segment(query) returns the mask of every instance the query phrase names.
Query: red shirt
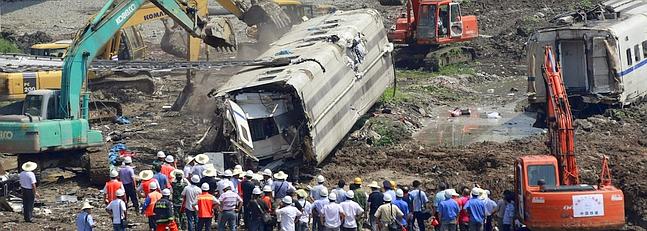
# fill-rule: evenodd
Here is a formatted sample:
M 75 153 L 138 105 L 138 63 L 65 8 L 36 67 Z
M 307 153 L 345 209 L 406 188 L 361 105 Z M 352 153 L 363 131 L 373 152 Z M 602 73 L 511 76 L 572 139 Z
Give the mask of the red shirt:
M 262 198 L 262 200 L 267 206 L 269 210 L 268 212 L 269 212 L 273 211 L 272 206 L 272 198 L 269 196 L 264 195 Z
M 207 192 L 203 192 L 197 197 L 198 213 L 198 217 L 201 218 L 213 218 L 214 214 L 213 205 L 215 201 L 215 197 Z
M 142 181 L 141 185 L 144 193 L 145 198 L 151 192 L 150 189 L 150 183 L 152 182 L 156 182 L 157 184 L 157 180 L 154 178 L 151 179 Z M 159 188 L 159 185 L 158 186 Z
M 123 187 L 123 185 L 120 181 L 116 180 L 111 180 L 105 183 L 105 191 L 108 203 L 109 202 L 114 200 L 117 198 L 116 193 L 117 190 Z
M 463 224 L 464 223 L 469 223 L 469 216 L 467 212 L 463 207 L 467 202 L 470 198 L 465 196 L 458 198 L 459 202 L 458 203 L 461 210 L 460 209 L 459 218 L 459 223 Z
M 146 217 L 150 217 L 154 216 L 154 210 L 155 204 L 162 196 L 162 194 L 160 192 L 156 191 L 152 192 L 147 196 L 150 198 L 150 202 L 147 207 L 144 214 Z
M 169 180 L 170 182 L 171 178 L 171 172 L 176 169 L 175 168 L 169 164 L 163 164 L 161 167 L 161 168 L 160 172 L 166 176 Z

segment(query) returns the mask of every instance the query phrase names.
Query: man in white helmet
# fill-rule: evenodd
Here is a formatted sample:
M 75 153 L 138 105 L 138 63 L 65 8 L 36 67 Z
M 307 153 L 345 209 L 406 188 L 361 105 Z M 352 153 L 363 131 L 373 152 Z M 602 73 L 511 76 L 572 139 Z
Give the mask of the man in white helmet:
M 374 215 L 376 217 L 378 229 L 380 231 L 389 231 L 390 224 L 395 223 L 399 225 L 399 221 L 405 214 L 396 206 L 392 203 L 392 198 L 390 194 L 384 194 L 383 197 L 384 204 L 379 207 Z
M 265 221 L 263 217 L 270 212 L 269 208 L 264 202 L 261 198 L 262 192 L 261 188 L 255 187 L 252 192 L 252 197 L 249 203 L 249 220 L 244 221 L 248 227 L 248 231 L 265 231 Z
M 171 155 L 167 155 L 165 158 L 165 162 L 162 164 L 160 172 L 165 175 L 168 179 L 171 179 L 171 172 L 176 169 L 175 166 L 175 160 L 173 156 Z
M 312 216 L 313 218 L 313 230 L 318 231 L 320 231 L 324 229 L 323 224 L 321 219 L 320 219 L 322 212 L 323 207 L 329 203 L 328 196 L 328 190 L 324 188 L 324 189 L 321 190 L 320 195 L 320 199 L 313 202 Z
M 126 199 L 125 201 L 127 205 L 129 200 L 131 201 L 134 209 L 139 208 L 139 202 L 137 196 L 136 183 L 135 179 L 136 179 L 134 170 L 132 166 L 132 157 L 124 157 L 124 165 L 119 168 L 119 178 L 122 183 L 125 190 L 126 195 Z
M 157 166 L 161 168 L 162 164 L 165 162 L 166 154 L 162 151 L 158 151 L 156 156 L 157 158 L 157 159 L 153 161 L 152 166 L 153 164 L 153 169 Z
M 109 203 L 105 208 L 107 213 L 111 215 L 112 218 L 113 230 L 118 231 L 125 231 L 127 226 L 127 212 L 125 203 L 122 199 L 125 195 L 125 191 L 120 189 L 116 191 L 116 198 Z
M 162 198 L 162 193 L 158 190 L 160 189 L 157 183 L 155 182 L 151 182 L 149 188 L 150 186 L 150 192 L 146 197 L 142 206 L 141 210 L 141 214 L 145 215 L 148 219 L 149 229 L 154 230 L 156 226 L 154 210 L 155 204 L 158 200 Z
M 323 231 L 339 231 L 343 220 L 345 219 L 346 215 L 343 209 L 340 205 L 336 203 L 337 197 L 336 193 L 331 193 L 328 197 L 329 203 L 322 208 L 320 218 L 324 228 Z
M 116 170 L 112 170 L 111 172 L 110 170 L 110 181 L 106 182 L 102 191 L 104 194 L 104 201 L 106 205 L 112 201 L 117 197 L 116 194 L 117 190 L 125 190 L 123 184 L 118 179 L 118 173 Z
M 202 191 L 200 187 L 196 186 L 200 183 L 200 176 L 196 175 L 191 175 L 191 184 L 185 187 L 180 195 L 184 198 L 183 199 L 182 205 L 187 218 L 187 227 L 189 231 L 193 231 L 196 230 L 196 226 L 198 221 L 197 213 L 198 209 L 197 204 L 197 198 Z
M 354 191 L 350 190 L 346 192 L 346 196 L 348 200 L 340 203 L 340 207 L 341 206 L 346 216 L 343 223 L 342 228 L 341 226 L 342 231 L 355 231 L 359 228 L 357 227 L 362 225 L 362 222 L 360 220 L 359 225 L 356 221 L 356 218 L 364 212 L 364 210 L 358 203 L 353 200 L 355 195 Z
M 262 173 L 263 178 L 262 185 L 263 187 L 267 185 L 272 186 L 273 184 L 273 177 L 272 179 L 273 174 L 271 170 L 269 169 L 264 169 Z
M 217 184 L 218 188 L 217 189 L 221 196 L 224 192 L 224 190 L 226 187 L 230 187 L 230 191 L 231 189 L 234 193 L 237 190 L 233 190 L 235 186 L 231 180 L 234 176 L 231 170 L 227 169 L 229 170 L 225 170 L 223 174 L 223 179 L 218 182 Z
M 297 217 L 301 216 L 302 212 L 298 210 L 295 206 L 292 205 L 293 201 L 291 196 L 286 196 L 281 199 L 282 204 L 281 208 L 276 210 L 277 219 L 280 223 L 280 231 L 295 231 L 295 221 Z
M 154 205 L 154 210 L 156 225 L 156 229 L 154 230 L 159 230 L 178 231 L 178 226 L 176 222 L 176 218 L 174 215 L 174 206 L 170 199 L 171 193 L 171 189 L 165 189 L 161 192 L 162 196 Z
M 318 175 L 316 178 L 317 184 L 318 185 L 314 186 L 310 192 L 311 196 L 315 201 L 321 199 L 320 192 L 324 189 L 328 190 L 326 186 L 324 185 L 325 181 L 325 177 L 321 175 Z

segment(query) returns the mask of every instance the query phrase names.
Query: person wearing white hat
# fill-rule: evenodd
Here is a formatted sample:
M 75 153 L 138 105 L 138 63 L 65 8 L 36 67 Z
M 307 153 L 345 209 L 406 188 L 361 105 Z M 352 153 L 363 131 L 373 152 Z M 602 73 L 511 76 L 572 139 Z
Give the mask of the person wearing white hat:
M 166 188 L 170 188 L 171 187 L 170 182 L 170 178 L 165 175 L 165 174 L 161 172 L 162 166 L 153 166 L 154 176 L 155 179 L 157 180 L 159 188 L 160 191 Z
M 190 184 L 184 188 L 181 194 L 183 201 L 184 208 L 185 214 L 187 218 L 187 230 L 191 231 L 195 230 L 198 221 L 197 212 L 198 209 L 197 204 L 197 199 L 198 195 L 202 193 L 201 188 L 197 186 L 201 182 L 200 176 L 196 175 L 192 175 L 191 178 L 191 184 Z
M 306 198 L 308 197 L 309 193 L 303 189 L 300 189 L 296 191 L 297 198 L 297 202 L 295 203 L 295 207 L 300 208 L 301 208 L 302 215 L 298 218 L 298 221 L 296 225 L 296 231 L 307 231 L 309 230 L 308 226 L 312 212 L 312 205 Z
M 469 216 L 469 230 L 471 231 L 475 230 L 476 231 L 482 231 L 484 227 L 486 216 L 486 209 L 485 202 L 478 197 L 481 195 L 482 188 L 474 187 L 471 191 L 472 198 L 467 201 L 463 207 L 467 212 Z
M 405 215 L 409 214 L 410 210 L 407 202 L 403 200 L 404 196 L 404 192 L 402 189 L 398 188 L 395 192 L 396 198 L 392 203 L 398 207 Z M 406 216 L 400 220 L 402 226 L 407 227 L 407 225 Z
M 166 189 L 162 190 L 162 196 L 154 205 L 154 215 L 156 226 L 156 230 L 161 230 L 178 231 L 178 227 L 176 222 L 176 218 L 174 215 L 174 206 L 170 199 L 171 193 L 171 189 Z
M 233 170 L 233 175 L 230 179 L 234 186 L 234 188 L 232 188 L 234 192 L 239 193 L 238 191 L 238 187 L 241 181 L 241 179 L 245 174 L 246 173 L 242 170 L 242 166 L 240 165 L 236 165 Z
M 243 207 L 244 216 L 244 220 L 249 220 L 251 215 L 250 202 L 252 200 L 253 194 L 253 190 L 255 189 L 255 185 L 253 181 L 254 174 L 253 171 L 249 170 L 247 171 L 246 171 L 244 175 L 244 179 L 240 182 L 240 187 L 242 191 Z
M 232 186 L 228 185 L 223 188 L 223 192 L 218 199 L 221 203 L 221 208 L 222 212 L 218 224 L 218 230 L 224 230 L 228 225 L 232 231 L 236 231 L 238 215 L 242 205 L 242 198 L 236 193 L 231 190 Z
M 328 197 L 329 203 L 322 208 L 320 218 L 323 225 L 325 231 L 339 231 L 343 220 L 345 219 L 346 215 L 342 207 L 337 203 L 336 204 L 337 197 L 336 193 L 330 193 Z
M 273 201 L 273 192 L 271 186 L 267 185 L 265 185 L 262 190 L 263 192 L 260 202 L 264 204 L 266 206 L 261 206 L 262 208 L 266 210 L 266 212 L 271 214 L 274 210 Z M 264 227 L 260 227 L 264 230 L 273 230 L 273 225 L 275 224 L 270 223 L 266 223 L 265 222 Z
M 378 227 L 376 217 L 374 216 L 378 209 L 383 203 L 383 195 L 379 188 L 381 188 L 376 181 L 372 181 L 371 183 L 366 186 L 368 187 L 372 190 L 368 197 L 367 206 L 367 207 L 369 211 L 368 215 L 369 221 L 371 228 L 372 231 L 377 231 Z
M 197 197 L 198 211 L 198 219 L 197 230 L 210 230 L 211 224 L 212 219 L 213 221 L 214 215 L 214 206 L 220 203 L 213 195 L 209 193 L 210 189 L 210 185 L 207 183 L 202 183 L 201 188 L 201 194 Z
M 399 208 L 392 203 L 392 198 L 390 194 L 384 194 L 383 197 L 384 204 L 379 207 L 374 215 L 376 217 L 378 229 L 380 231 L 388 231 L 390 224 L 395 223 L 399 224 L 399 220 L 403 218 L 404 214 Z
M 437 208 L 438 216 L 441 225 L 440 229 L 443 231 L 456 231 L 458 227 L 458 216 L 460 212 L 460 207 L 457 201 L 453 199 L 454 195 L 458 195 L 454 189 L 446 189 L 443 196 L 445 199 L 439 203 Z
M 185 178 L 190 179 L 190 176 L 192 172 L 192 169 L 196 162 L 194 161 L 194 157 L 192 156 L 187 156 L 184 160 L 184 169 L 183 167 L 184 176 Z
M 23 215 L 24 221 L 28 222 L 32 222 L 32 218 L 35 198 L 39 197 L 36 185 L 37 181 L 34 173 L 33 172 L 37 167 L 36 163 L 30 161 L 23 163 L 21 167 L 23 171 L 19 175 L 19 181 L 22 191 L 23 211 Z
M 267 185 L 272 186 L 273 184 L 273 180 L 272 178 L 273 174 L 271 170 L 269 169 L 264 169 L 262 173 L 263 179 L 262 186 L 266 186 Z
M 152 164 L 153 166 L 154 169 L 156 165 L 161 167 L 163 163 L 165 163 L 166 154 L 162 151 L 158 151 L 156 157 L 158 158 L 154 160 Z
M 231 180 L 233 176 L 233 174 L 231 170 L 228 169 L 224 171 L 223 175 L 223 179 L 219 180 L 217 184 L 217 189 L 221 196 L 224 192 L 224 190 L 227 186 L 228 187 L 234 192 L 236 192 L 236 190 L 234 190 L 235 186 Z
M 182 196 L 181 194 L 184 188 L 189 184 L 190 184 L 188 180 L 184 178 L 184 174 L 182 170 L 176 169 L 171 172 L 172 180 L 171 185 L 172 183 L 172 193 L 171 200 L 173 204 L 174 208 L 174 217 L 176 222 L 182 230 L 186 229 L 185 218 L 184 214 L 179 211 L 182 207 Z
M 162 164 L 160 171 L 163 174 L 170 180 L 172 178 L 171 176 L 171 172 L 176 169 L 175 164 L 175 160 L 173 156 L 171 155 L 167 155 L 165 158 L 165 163 Z
M 287 196 L 289 191 L 293 192 L 297 190 L 288 182 L 286 180 L 289 176 L 282 171 L 277 172 L 279 173 L 274 174 L 274 178 L 275 180 L 272 185 L 272 188 L 274 192 L 274 200 L 278 200 Z
M 264 231 L 265 227 L 265 223 L 263 217 L 265 214 L 270 213 L 269 209 L 261 198 L 263 193 L 261 189 L 256 186 L 252 191 L 252 197 L 249 203 L 249 211 L 250 215 L 248 220 L 245 220 L 245 223 L 248 227 L 248 231 Z
M 362 214 L 364 210 L 358 203 L 353 200 L 355 196 L 354 191 L 350 190 L 346 192 L 346 196 L 348 200 L 340 203 L 340 207 L 341 206 L 346 216 L 342 225 L 341 228 L 342 231 L 357 231 L 358 225 L 356 221 L 358 216 Z M 361 226 L 361 220 L 359 226 Z
M 154 178 L 154 174 L 153 171 L 149 170 L 144 170 L 139 173 L 139 177 L 141 181 L 137 189 L 137 190 L 140 194 L 140 196 L 144 198 L 151 192 L 150 185 L 151 183 L 155 182 L 156 184 L 158 183 L 156 178 Z
M 92 231 L 93 229 L 96 225 L 91 214 L 91 210 L 95 207 L 91 205 L 90 206 L 89 202 L 85 201 L 82 206 L 79 214 L 77 214 L 75 222 L 77 231 Z
M 117 179 L 118 177 L 118 172 L 115 170 L 111 170 L 109 174 L 110 178 L 110 180 L 106 182 L 102 191 L 104 194 L 104 201 L 106 205 L 116 198 L 116 191 L 120 189 L 125 191 L 125 189 L 122 183 Z
M 147 195 L 143 204 L 142 205 L 141 211 L 140 213 L 144 214 L 148 219 L 149 229 L 154 230 L 156 226 L 156 223 L 154 210 L 155 204 L 158 200 L 162 198 L 162 195 L 159 190 L 160 188 L 156 182 L 152 182 L 149 187 L 150 187 L 151 192 Z
M 295 231 L 295 221 L 298 217 L 302 215 L 302 212 L 293 205 L 293 201 L 291 196 L 286 196 L 281 199 L 282 204 L 281 208 L 276 210 L 277 219 L 280 223 L 280 231 Z
M 489 198 L 490 192 L 489 190 L 482 190 L 480 195 L 479 198 L 480 199 L 484 202 L 486 210 L 486 221 L 484 225 L 484 230 L 489 231 L 493 230 L 493 224 L 492 226 L 493 220 L 493 216 L 497 211 L 497 203 L 493 200 Z
M 310 196 L 314 199 L 312 200 L 317 200 L 321 199 L 320 193 L 322 189 L 326 189 L 327 191 L 327 187 L 323 184 L 325 183 L 325 179 L 324 176 L 320 175 L 319 175 L 316 177 L 317 185 L 314 186 L 310 192 Z
M 119 167 L 119 179 L 123 185 L 126 194 L 126 198 L 125 202 L 127 205 L 130 200 L 134 209 L 139 208 L 139 203 L 137 195 L 137 191 L 135 186 L 135 182 L 136 176 L 134 170 L 132 166 L 132 157 L 125 157 L 123 162 L 124 164 Z
M 327 188 L 323 188 L 319 193 L 320 197 L 320 199 L 313 202 L 313 209 L 312 213 L 313 219 L 313 230 L 321 230 L 324 228 L 321 217 L 323 208 L 328 204 L 329 204 L 328 196 L 329 196 Z
M 110 202 L 105 208 L 107 213 L 111 215 L 112 218 L 113 230 L 118 231 L 125 231 L 127 224 L 127 210 L 125 202 L 121 199 L 125 196 L 124 190 L 119 189 L 116 193 L 117 198 Z
M 203 154 L 198 154 L 194 159 L 195 163 L 196 162 L 192 169 L 191 175 L 198 175 L 201 179 L 203 176 L 203 171 L 204 171 L 206 167 L 205 165 L 209 162 L 209 158 L 207 155 Z

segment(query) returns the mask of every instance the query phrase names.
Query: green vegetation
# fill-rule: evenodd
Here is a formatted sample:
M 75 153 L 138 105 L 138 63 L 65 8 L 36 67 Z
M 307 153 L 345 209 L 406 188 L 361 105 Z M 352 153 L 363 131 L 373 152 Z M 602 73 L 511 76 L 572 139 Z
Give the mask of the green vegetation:
M 21 52 L 19 48 L 13 43 L 5 39 L 1 38 L 0 39 L 0 53 L 17 53 Z
M 580 3 L 579 1 L 580 6 L 587 8 L 588 8 L 592 7 L 593 4 L 591 0 L 580 0 Z
M 371 129 L 380 135 L 379 139 L 373 141 L 375 146 L 385 146 L 397 143 L 398 142 L 411 136 L 411 133 L 407 129 L 405 125 L 401 122 L 390 118 L 379 117 L 370 120 Z
M 382 96 L 379 102 L 379 103 L 386 104 L 395 104 L 405 102 L 407 102 L 411 100 L 411 95 L 407 92 L 403 91 L 402 87 L 398 87 L 397 90 L 393 87 L 388 87 L 385 91 Z
M 473 75 L 477 72 L 473 68 L 464 64 L 453 64 L 446 66 L 442 67 L 439 71 L 435 72 L 431 72 L 415 70 L 402 70 L 400 69 L 396 70 L 396 76 L 398 79 L 409 78 L 415 79 L 426 78 L 430 78 L 440 76 L 448 76 L 459 75 L 464 74 Z

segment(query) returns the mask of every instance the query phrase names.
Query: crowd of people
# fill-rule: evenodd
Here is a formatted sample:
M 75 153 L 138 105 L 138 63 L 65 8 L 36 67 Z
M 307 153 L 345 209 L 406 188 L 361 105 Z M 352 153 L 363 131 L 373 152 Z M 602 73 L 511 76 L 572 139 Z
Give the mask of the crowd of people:
M 185 159 L 183 169 L 178 169 L 172 156 L 159 152 L 151 170 L 144 170 L 135 175 L 130 157 L 124 158 L 123 165 L 110 172 L 110 179 L 103 188 L 106 213 L 110 213 L 114 230 L 126 230 L 129 218 L 133 216 L 145 216 L 148 220 L 148 230 L 211 230 L 215 226 L 220 231 L 228 230 L 235 231 L 240 227 L 252 231 L 270 231 L 275 229 L 283 231 L 359 231 L 365 228 L 375 231 L 434 230 L 450 231 L 513 230 L 514 207 L 513 192 L 504 191 L 504 198 L 496 202 L 490 199 L 490 192 L 477 186 L 471 188 L 463 187 L 458 191 L 441 183 L 437 187 L 436 193 L 429 196 L 417 179 L 409 186 L 398 185 L 393 181 L 385 181 L 379 184 L 375 180 L 365 185 L 360 177 L 354 178 L 349 185 L 342 178 L 330 189 L 325 177 L 320 175 L 315 178 L 316 185 L 294 185 L 288 181 L 288 175 L 282 171 L 275 173 L 268 169 L 259 172 L 245 171 L 238 165 L 231 169 L 220 172 L 210 165 L 208 156 L 202 154 Z M 95 224 L 90 214 L 93 207 L 86 202 L 76 219 L 77 230 L 92 230 Z

